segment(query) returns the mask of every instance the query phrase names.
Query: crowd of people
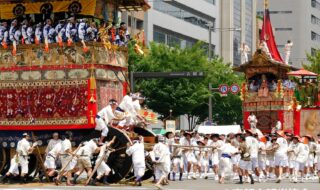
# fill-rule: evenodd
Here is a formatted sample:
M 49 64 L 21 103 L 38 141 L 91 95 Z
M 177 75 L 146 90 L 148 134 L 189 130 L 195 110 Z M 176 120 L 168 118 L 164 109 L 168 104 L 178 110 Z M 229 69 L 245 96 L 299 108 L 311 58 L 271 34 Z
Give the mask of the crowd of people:
M 132 159 L 136 185 L 141 185 L 141 181 L 146 169 L 146 157 L 150 158 L 154 166 L 154 176 L 155 186 L 162 190 L 162 185 L 168 184 L 170 180 L 174 181 L 179 180 L 194 180 L 198 178 L 212 179 L 222 184 L 227 180 L 236 180 L 237 184 L 273 181 L 279 183 L 284 179 L 289 179 L 292 183 L 303 182 L 310 180 L 320 179 L 320 137 L 320 133 L 317 140 L 310 136 L 298 137 L 280 130 L 270 134 L 259 136 L 253 128 L 242 133 L 235 134 L 231 133 L 227 135 L 219 134 L 200 135 L 197 131 L 193 133 L 182 131 L 176 134 L 168 132 L 163 136 L 158 136 L 156 143 L 151 151 L 146 151 L 144 145 L 143 137 L 140 136 L 135 139 L 132 144 L 128 144 L 126 152 Z M 72 150 L 71 141 L 71 136 L 67 133 L 61 141 L 58 134 L 54 133 L 46 151 L 46 155 L 44 164 L 47 170 L 47 175 L 52 178 L 59 185 L 61 177 L 65 177 L 68 185 L 73 185 L 79 182 L 78 178 L 85 170 L 90 178 L 89 184 L 94 185 L 98 180 L 108 186 L 108 176 L 111 170 L 107 163 L 108 156 L 112 153 L 112 145 L 115 139 L 109 142 L 101 143 L 99 139 L 92 139 L 82 144 L 76 150 Z M 12 177 L 19 175 L 19 165 L 21 168 L 21 180 L 26 183 L 26 177 L 28 173 L 28 155 L 32 153 L 36 143 L 31 146 L 29 142 L 29 135 L 25 133 L 22 139 L 18 144 L 17 153 L 11 160 L 11 165 L 9 170 L 5 176 L 0 180 L 4 183 Z M 97 166 L 97 178 L 91 178 L 93 169 L 91 159 L 94 154 L 98 155 L 95 164 Z M 38 175 L 40 180 L 46 175 L 42 172 Z M 57 165 L 61 161 L 60 172 L 57 169 Z
M 109 37 L 109 41 L 113 44 L 121 46 L 125 46 L 130 39 L 130 35 L 127 29 L 126 23 L 121 22 L 119 27 L 116 26 L 116 23 L 95 22 L 95 20 L 90 20 L 85 18 L 79 19 L 74 18 L 76 17 L 71 17 L 66 20 L 53 20 L 49 18 L 45 20 L 45 22 L 34 23 L 31 19 L 25 19 L 21 21 L 15 19 L 10 22 L 4 20 L 0 25 L 0 40 L 1 44 L 5 49 L 8 45 L 15 44 L 15 45 L 22 44 L 56 43 L 69 42 L 67 43 L 76 42 L 101 41 L 100 37 L 101 29 L 107 30 L 107 33 Z
M 256 92 L 262 87 L 265 85 L 269 90 L 270 91 L 275 91 L 277 88 L 277 81 L 275 80 L 271 80 L 271 82 L 267 81 L 259 80 L 251 80 L 249 84 L 248 88 L 250 91 L 254 91 Z M 291 80 L 287 79 L 283 80 L 282 81 L 282 87 L 285 89 L 290 89 L 294 90 L 297 86 L 297 84 Z M 266 84 L 264 84 L 265 82 Z
M 203 134 L 182 131 L 178 133 L 168 132 L 164 135 L 157 136 L 156 141 L 150 149 L 146 149 L 143 136 L 137 136 L 126 146 L 126 154 L 132 157 L 133 170 L 136 185 L 140 186 L 147 167 L 145 166 L 151 161 L 154 173 L 154 182 L 156 187 L 160 189 L 171 181 L 194 180 L 198 178 L 212 179 L 222 184 L 227 180 L 235 180 L 237 184 L 273 181 L 278 183 L 287 178 L 293 183 L 302 182 L 310 180 L 320 179 L 320 133 L 317 140 L 310 136 L 298 136 L 282 131 L 281 123 L 269 134 L 263 134 L 256 128 L 257 120 L 252 113 L 248 118 L 251 129 L 240 132 L 236 134 L 230 133 L 226 135 L 222 134 Z M 105 137 L 109 136 L 109 126 L 115 126 L 126 131 L 133 126 L 144 126 L 139 123 L 146 123 L 145 119 L 138 114 L 144 99 L 140 93 L 125 95 L 119 104 L 112 98 L 107 106 L 97 113 L 96 122 L 96 130 L 101 131 L 101 137 L 92 139 L 80 144 L 76 150 L 72 149 L 70 133 L 65 133 L 63 140 L 59 140 L 59 134 L 55 132 L 47 147 L 44 165 L 47 171 L 39 174 L 40 182 L 46 175 L 59 186 L 62 178 L 66 178 L 66 184 L 71 186 L 80 182 L 79 177 L 86 170 L 87 176 L 85 184 L 95 185 L 99 181 L 107 185 L 112 166 L 108 166 L 107 162 L 109 155 L 115 151 L 111 146 L 117 141 L 114 137 L 111 141 L 105 141 Z M 11 178 L 19 175 L 19 165 L 21 168 L 21 182 L 27 182 L 28 166 L 28 155 L 32 153 L 37 144 L 29 145 L 29 136 L 26 132 L 17 145 L 16 155 L 12 158 L 9 171 L 0 179 L 4 184 Z M 98 155 L 96 160 L 92 160 L 93 155 Z M 96 171 L 98 176 L 92 177 Z M 91 166 L 95 161 L 95 168 Z

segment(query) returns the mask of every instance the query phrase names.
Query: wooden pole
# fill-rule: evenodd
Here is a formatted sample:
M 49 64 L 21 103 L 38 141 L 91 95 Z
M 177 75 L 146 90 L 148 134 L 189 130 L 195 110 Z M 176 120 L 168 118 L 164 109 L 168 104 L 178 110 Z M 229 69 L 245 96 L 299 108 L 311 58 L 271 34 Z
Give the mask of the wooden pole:
M 38 165 L 40 165 L 40 166 L 44 173 L 46 177 L 47 182 L 50 182 L 48 174 L 46 171 L 46 169 L 44 165 L 44 162 L 42 157 L 38 146 L 35 146 L 36 151 L 36 155 L 38 159 L 40 162 Z M 34 133 L 35 132 L 30 133 L 32 134 L 32 138 L 35 143 L 36 139 Z
M 91 175 L 88 178 L 85 184 L 86 187 L 89 183 L 91 179 L 97 170 L 98 168 L 104 160 L 105 157 L 107 153 L 106 149 L 113 144 L 116 138 L 116 137 L 115 135 L 111 141 L 110 141 L 108 145 L 105 146 L 105 149 L 101 150 L 104 151 L 104 152 L 97 164 L 95 166 L 92 172 L 91 171 Z

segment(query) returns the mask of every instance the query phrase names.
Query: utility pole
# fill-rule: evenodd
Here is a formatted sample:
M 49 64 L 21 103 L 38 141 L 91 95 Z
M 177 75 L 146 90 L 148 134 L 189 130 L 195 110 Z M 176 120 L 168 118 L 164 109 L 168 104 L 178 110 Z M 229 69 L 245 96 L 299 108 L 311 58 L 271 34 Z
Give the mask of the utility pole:
M 210 125 L 213 121 L 212 114 L 212 92 L 211 94 L 212 85 L 213 84 L 209 83 L 209 89 L 210 93 L 209 100 L 209 107 L 208 105 L 209 109 L 209 114 L 208 118 Z
M 211 62 L 212 54 L 212 48 L 211 44 L 212 40 L 212 32 L 211 34 L 212 30 L 213 27 L 211 23 L 208 25 L 209 36 L 209 40 L 207 41 L 209 41 L 208 45 L 209 43 L 208 48 L 208 57 Z
M 208 117 L 209 123 L 212 124 L 213 120 L 212 115 L 213 115 L 212 111 L 213 107 L 212 102 L 212 94 L 211 92 L 219 92 L 219 88 L 212 88 L 212 84 L 210 82 L 209 85 L 209 90 L 210 92 L 208 109 L 209 109 L 208 112 L 209 112 Z

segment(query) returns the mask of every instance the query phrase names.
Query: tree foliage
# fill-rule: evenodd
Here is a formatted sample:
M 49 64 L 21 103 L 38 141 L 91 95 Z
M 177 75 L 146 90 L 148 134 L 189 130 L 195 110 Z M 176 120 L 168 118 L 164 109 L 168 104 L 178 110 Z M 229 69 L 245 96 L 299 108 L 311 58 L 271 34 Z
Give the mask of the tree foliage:
M 136 80 L 136 89 L 143 92 L 148 99 L 147 103 L 148 107 L 161 114 L 163 118 L 167 118 L 170 114 L 169 110 L 172 109 L 172 116 L 176 117 L 182 115 L 187 115 L 189 122 L 189 129 L 193 129 L 197 123 L 204 121 L 208 116 L 208 97 L 213 96 L 213 113 L 215 121 L 221 124 L 230 124 L 240 121 L 242 116 L 241 106 L 241 102 L 238 95 L 229 95 L 226 97 L 220 97 L 219 95 L 212 95 L 208 88 L 208 84 L 211 83 L 213 87 L 218 87 L 221 83 L 231 84 L 235 83 L 240 84 L 244 77 L 234 74 L 229 65 L 225 64 L 218 57 L 209 62 L 201 43 L 198 43 L 192 47 L 183 49 L 176 47 L 172 48 L 162 44 L 151 43 L 148 52 L 145 56 L 137 55 L 131 45 L 129 49 L 129 70 L 136 72 L 160 72 L 199 71 L 205 72 L 205 77 L 201 78 L 160 79 L 142 79 Z
M 320 74 L 320 49 L 319 49 L 315 50 L 315 51 L 314 55 L 308 54 L 307 55 L 307 60 L 311 63 L 309 64 L 303 64 L 303 66 L 305 69 L 315 73 Z

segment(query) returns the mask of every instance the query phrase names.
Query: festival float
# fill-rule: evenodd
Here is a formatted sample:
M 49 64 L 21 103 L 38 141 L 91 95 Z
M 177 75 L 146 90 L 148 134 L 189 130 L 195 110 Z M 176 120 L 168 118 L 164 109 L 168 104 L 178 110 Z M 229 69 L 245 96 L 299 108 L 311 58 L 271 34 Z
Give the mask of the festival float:
M 309 135 L 315 137 L 319 131 L 320 112 L 319 101 L 320 94 L 319 87 L 318 75 L 304 69 L 295 68 L 284 62 L 277 48 L 272 28 L 268 9 L 266 8 L 262 28 L 260 35 L 260 46 L 253 55 L 251 60 L 235 68 L 234 71 L 245 73 L 246 82 L 242 84 L 240 97 L 242 101 L 243 115 L 243 124 L 245 129 L 251 128 L 248 119 L 250 112 L 254 114 L 258 120 L 257 124 L 257 128 L 266 133 L 270 133 L 279 120 L 282 125 L 281 129 L 287 132 L 293 133 L 296 135 Z
M 40 143 L 40 153 L 44 154 L 44 148 L 54 132 L 58 131 L 62 134 L 68 132 L 72 134 L 72 143 L 75 147 L 81 142 L 101 135 L 95 132 L 95 118 L 97 111 L 106 106 L 109 99 L 113 98 L 120 102 L 124 95 L 128 93 L 127 68 L 127 48 L 110 42 L 110 34 L 104 30 L 100 32 L 100 40 L 88 41 L 68 42 L 49 43 L 45 40 L 42 44 L 36 41 L 31 44 L 18 43 L 8 44 L 2 43 L 0 50 L 0 140 L 0 171 L 2 175 L 9 169 L 10 159 L 14 154 L 16 145 L 23 132 L 28 132 L 32 138 Z M 86 19 L 92 22 L 101 21 L 113 21 L 118 19 L 117 15 L 119 11 L 145 11 L 151 7 L 143 0 L 52 0 L 48 1 L 36 0 L 5 0 L 0 2 L 0 21 L 22 20 L 28 18 L 36 23 L 43 22 L 48 18 L 56 20 L 65 20 L 71 17 L 78 19 Z M 116 128 L 110 127 L 109 137 L 116 136 L 117 140 L 113 148 L 121 148 L 116 152 L 111 154 L 107 164 L 114 170 L 108 179 L 110 183 L 118 182 L 129 173 L 132 163 L 131 158 L 126 155 L 124 147 L 130 140 L 130 135 Z M 29 174 L 34 173 L 41 168 L 39 160 L 35 155 L 30 155 Z M 152 134 L 140 129 L 145 136 Z

